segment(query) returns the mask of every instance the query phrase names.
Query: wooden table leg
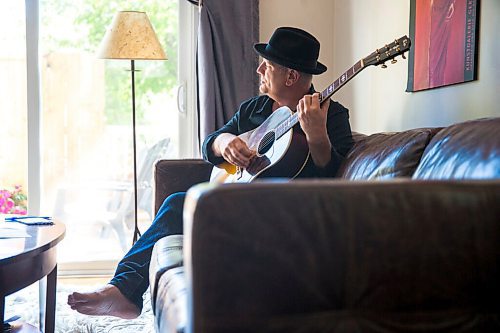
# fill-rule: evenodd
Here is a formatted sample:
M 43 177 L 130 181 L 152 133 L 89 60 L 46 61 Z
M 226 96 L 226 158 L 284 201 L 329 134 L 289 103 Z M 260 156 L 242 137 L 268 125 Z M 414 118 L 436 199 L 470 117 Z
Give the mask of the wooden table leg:
M 45 327 L 44 333 L 54 333 L 55 327 L 55 320 L 56 298 L 57 276 L 57 264 L 52 271 L 47 275 L 46 293 L 45 316 L 45 322 L 44 329 Z

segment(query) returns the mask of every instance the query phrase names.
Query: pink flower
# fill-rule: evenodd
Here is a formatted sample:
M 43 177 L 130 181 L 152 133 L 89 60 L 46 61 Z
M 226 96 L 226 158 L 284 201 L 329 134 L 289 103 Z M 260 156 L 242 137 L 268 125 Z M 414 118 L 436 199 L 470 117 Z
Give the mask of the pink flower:
M 8 201 L 7 199 L 6 206 L 9 210 L 13 208 L 11 207 L 14 207 L 14 203 L 13 201 L 9 199 Z
M 25 202 L 26 200 L 26 195 L 22 191 L 22 186 L 16 185 L 14 190 L 10 191 L 6 189 L 0 189 L 0 213 L 3 214 L 12 214 L 12 213 L 16 214 L 27 215 Z
M 12 211 L 13 214 L 24 215 L 28 214 L 27 213 L 27 211 L 21 207 L 16 206 Z

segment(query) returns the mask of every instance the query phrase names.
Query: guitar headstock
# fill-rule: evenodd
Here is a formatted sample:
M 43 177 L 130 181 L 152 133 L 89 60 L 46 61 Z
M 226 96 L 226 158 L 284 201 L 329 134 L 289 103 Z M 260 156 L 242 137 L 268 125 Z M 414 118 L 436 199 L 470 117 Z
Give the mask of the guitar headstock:
M 368 56 L 363 59 L 364 66 L 374 65 L 376 66 L 382 64 L 382 68 L 386 68 L 385 61 L 392 60 L 391 64 L 397 62 L 394 58 L 398 56 L 398 55 L 402 55 L 402 58 L 405 59 L 404 53 L 410 49 L 411 44 L 411 40 L 406 36 L 404 36 L 391 43 L 386 45 L 372 53 Z

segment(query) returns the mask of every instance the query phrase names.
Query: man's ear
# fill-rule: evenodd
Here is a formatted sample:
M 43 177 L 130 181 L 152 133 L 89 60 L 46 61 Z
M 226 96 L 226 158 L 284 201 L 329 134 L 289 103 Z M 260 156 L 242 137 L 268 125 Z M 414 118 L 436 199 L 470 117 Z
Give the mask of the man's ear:
M 297 71 L 293 69 L 289 69 L 288 72 L 286 79 L 286 83 L 285 81 L 286 86 L 291 86 L 297 82 L 300 78 L 300 73 Z

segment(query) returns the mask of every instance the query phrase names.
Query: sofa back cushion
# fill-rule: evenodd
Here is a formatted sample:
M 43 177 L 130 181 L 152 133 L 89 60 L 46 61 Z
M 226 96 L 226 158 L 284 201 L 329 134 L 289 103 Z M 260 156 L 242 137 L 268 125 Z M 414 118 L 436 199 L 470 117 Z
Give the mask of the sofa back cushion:
M 413 179 L 489 179 L 500 178 L 500 118 L 485 118 L 476 120 L 460 123 L 447 127 L 434 136 L 424 152 L 421 162 L 414 174 Z
M 372 135 L 366 136 L 355 134 L 353 136 L 355 143 L 343 162 L 337 175 L 338 177 L 351 180 L 372 179 L 385 179 L 399 177 L 411 177 L 417 167 L 425 148 L 434 134 L 440 129 L 437 128 L 423 128 L 391 133 L 377 133 Z

